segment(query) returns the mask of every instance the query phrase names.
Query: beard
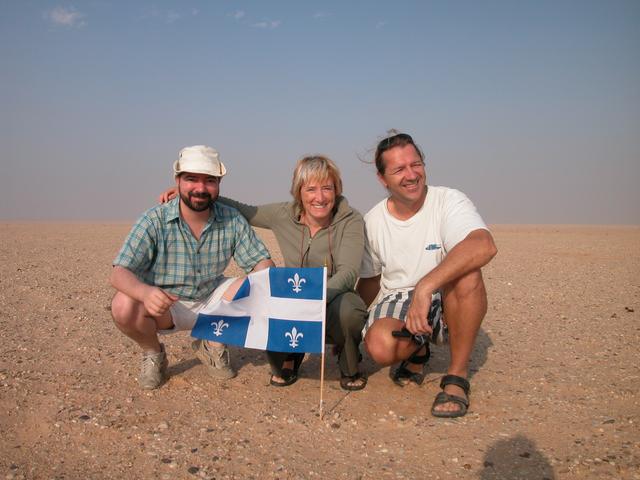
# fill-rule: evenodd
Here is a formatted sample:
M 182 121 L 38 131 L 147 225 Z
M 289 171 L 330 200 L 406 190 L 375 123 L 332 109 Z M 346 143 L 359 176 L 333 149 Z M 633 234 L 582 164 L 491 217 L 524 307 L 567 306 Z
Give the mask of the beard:
M 209 193 L 205 192 L 190 192 L 186 194 L 179 190 L 180 197 L 183 203 L 190 209 L 196 212 L 201 212 L 206 210 L 210 208 L 217 198 L 213 198 Z

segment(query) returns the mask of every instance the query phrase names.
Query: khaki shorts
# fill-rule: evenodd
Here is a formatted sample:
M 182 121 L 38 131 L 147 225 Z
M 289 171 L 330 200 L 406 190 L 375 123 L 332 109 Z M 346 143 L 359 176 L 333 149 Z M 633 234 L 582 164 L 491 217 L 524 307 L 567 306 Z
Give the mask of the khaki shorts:
M 191 330 L 196 323 L 198 314 L 204 307 L 215 304 L 221 300 L 226 291 L 237 278 L 232 276 L 231 278 L 225 278 L 221 284 L 214 290 L 208 298 L 199 301 L 179 300 L 170 307 L 170 311 L 174 325 L 172 329 L 159 330 L 158 334 L 168 334 L 186 330 Z

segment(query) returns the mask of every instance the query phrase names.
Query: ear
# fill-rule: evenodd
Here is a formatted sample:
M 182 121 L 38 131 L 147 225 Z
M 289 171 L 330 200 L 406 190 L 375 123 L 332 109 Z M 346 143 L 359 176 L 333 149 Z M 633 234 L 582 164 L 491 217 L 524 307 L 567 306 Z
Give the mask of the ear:
M 378 180 L 385 189 L 389 188 L 388 187 L 388 186 L 385 180 L 384 181 L 384 176 L 378 172 L 377 175 Z

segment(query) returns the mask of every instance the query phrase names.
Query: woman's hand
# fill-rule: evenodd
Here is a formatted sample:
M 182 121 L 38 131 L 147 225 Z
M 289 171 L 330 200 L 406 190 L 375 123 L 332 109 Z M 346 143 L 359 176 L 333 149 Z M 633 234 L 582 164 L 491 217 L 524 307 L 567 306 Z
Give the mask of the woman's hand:
M 169 188 L 163 192 L 162 193 L 158 198 L 159 203 L 165 203 L 171 200 L 176 197 L 178 193 L 178 189 L 174 186 Z

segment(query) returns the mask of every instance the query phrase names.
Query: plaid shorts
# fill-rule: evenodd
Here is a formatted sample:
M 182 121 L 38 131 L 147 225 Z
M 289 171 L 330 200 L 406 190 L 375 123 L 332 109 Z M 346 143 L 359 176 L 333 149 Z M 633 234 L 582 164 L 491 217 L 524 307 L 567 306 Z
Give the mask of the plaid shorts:
M 411 303 L 414 291 L 402 291 L 388 294 L 377 303 L 370 308 L 368 319 L 363 330 L 363 338 L 368 329 L 377 319 L 387 317 L 399 319 L 404 322 L 406 319 L 406 314 Z M 441 293 L 438 291 L 432 294 L 431 306 L 427 318 L 429 324 L 433 330 L 429 342 L 439 345 L 448 343 L 448 330 L 444 318 Z

